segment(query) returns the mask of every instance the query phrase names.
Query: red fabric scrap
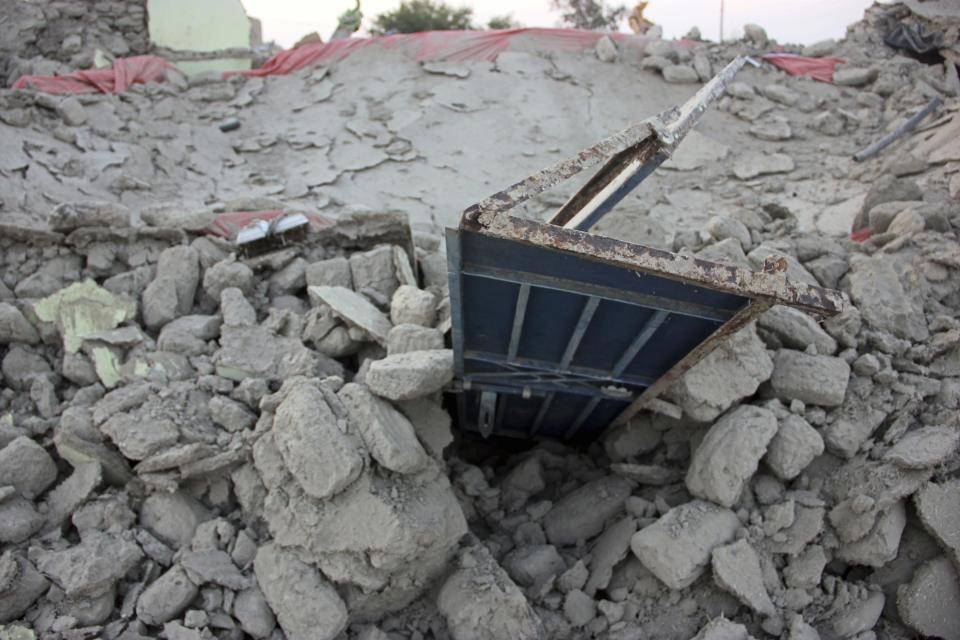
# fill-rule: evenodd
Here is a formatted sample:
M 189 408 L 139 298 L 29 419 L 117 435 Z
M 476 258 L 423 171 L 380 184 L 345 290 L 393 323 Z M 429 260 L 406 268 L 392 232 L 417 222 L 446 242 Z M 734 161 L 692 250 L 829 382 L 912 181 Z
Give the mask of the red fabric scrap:
M 367 38 L 355 38 L 335 40 L 324 43 L 311 43 L 277 53 L 256 70 L 225 72 L 226 77 L 235 75 L 252 76 L 285 75 L 310 65 L 327 63 L 339 61 L 364 48 L 375 46 L 385 49 L 403 48 L 408 50 L 415 60 L 443 60 L 447 61 L 494 60 L 516 40 L 528 38 L 547 48 L 576 50 L 594 46 L 605 34 L 618 41 L 637 37 L 619 33 L 605 33 L 573 29 L 517 28 L 512 29 L 477 31 L 434 31 Z
M 834 70 L 837 65 L 846 62 L 842 59 L 833 57 L 816 58 L 784 53 L 772 53 L 764 55 L 763 59 L 791 75 L 800 76 L 808 76 L 815 80 L 826 83 L 833 83 Z
M 289 213 L 281 210 L 269 210 L 267 211 L 249 211 L 229 212 L 218 214 L 206 228 L 209 233 L 231 240 L 236 236 L 237 232 L 255 220 L 263 220 L 268 222 L 274 219 Z M 310 223 L 310 230 L 315 233 L 332 225 L 332 220 L 316 213 L 305 214 Z
M 112 69 L 98 69 L 77 71 L 61 76 L 22 76 L 13 85 L 14 89 L 31 88 L 48 93 L 63 94 L 122 93 L 134 84 L 164 80 L 168 71 L 174 67 L 166 60 L 157 56 L 136 56 L 128 58 L 121 58 L 114 60 Z
M 856 242 L 861 242 L 865 241 L 870 238 L 873 234 L 871 227 L 865 227 L 865 228 L 854 231 L 849 234 L 849 240 Z

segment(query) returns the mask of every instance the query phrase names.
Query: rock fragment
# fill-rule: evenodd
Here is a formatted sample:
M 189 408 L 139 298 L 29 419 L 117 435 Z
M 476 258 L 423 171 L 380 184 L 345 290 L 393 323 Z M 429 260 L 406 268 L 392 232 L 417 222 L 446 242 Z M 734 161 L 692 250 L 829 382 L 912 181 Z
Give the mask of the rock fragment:
M 756 552 L 746 540 L 740 540 L 735 543 L 715 548 L 712 552 L 711 559 L 714 579 L 719 587 L 731 593 L 753 610 L 765 616 L 775 615 L 776 610 L 764 584 L 760 563 Z
M 385 401 L 375 396 L 365 386 L 350 382 L 342 388 L 338 394 L 346 406 L 352 427 L 360 434 L 367 448 L 375 460 L 388 469 L 401 473 L 413 473 L 422 469 L 426 462 L 426 454 L 419 442 L 413 426 L 402 414 Z
M 274 613 L 286 637 L 292 640 L 332 640 L 347 626 L 348 614 L 345 604 L 331 584 L 314 568 L 298 559 L 293 552 L 271 543 L 260 548 L 257 553 L 254 568 L 260 588 Z
M 815 458 L 823 453 L 825 446 L 820 433 L 801 417 L 792 414 L 780 421 L 777 433 L 769 443 L 764 460 L 768 467 L 782 480 L 791 480 L 799 475 Z
M 954 640 L 960 636 L 960 578 L 954 565 L 945 557 L 941 556 L 924 564 L 918 568 L 911 581 L 899 588 L 897 596 L 897 609 L 905 624 L 925 637 L 939 637 L 948 640 Z
M 917 514 L 924 527 L 938 542 L 960 568 L 960 480 L 953 480 L 941 483 L 928 483 L 913 496 Z
M 396 401 L 415 399 L 438 391 L 453 379 L 453 350 L 434 350 L 410 352 L 394 355 L 372 362 L 366 376 L 365 381 L 370 390 L 380 396 Z
M 433 293 L 408 285 L 402 285 L 394 292 L 390 305 L 390 317 L 393 325 L 410 324 L 428 327 L 432 327 L 435 321 L 437 300 Z
M 903 501 L 898 501 L 889 509 L 878 517 L 872 530 L 864 537 L 859 540 L 841 545 L 836 551 L 836 557 L 850 564 L 855 564 L 880 567 L 894 559 L 897 555 L 902 534 L 907 522 L 906 512 Z
M 24 497 L 32 500 L 44 492 L 57 479 L 57 470 L 56 465 L 46 450 L 29 437 L 19 436 L 0 450 L 0 486 L 11 485 Z
M 19 552 L 8 548 L 0 557 L 0 624 L 17 619 L 42 595 L 49 589 L 49 581 L 37 571 L 32 562 Z
M 183 568 L 179 565 L 175 565 L 147 586 L 137 601 L 136 608 L 137 617 L 147 625 L 156 626 L 161 625 L 180 616 L 199 593 L 198 587 L 189 579 Z
M 0 302 L 0 344 L 14 342 L 20 342 L 28 344 L 35 344 L 41 340 L 37 331 L 23 315 L 19 309 L 11 304 L 4 302 Z
M 615 476 L 607 476 L 588 483 L 561 498 L 544 517 L 543 523 L 548 539 L 552 543 L 558 545 L 573 545 L 579 540 L 585 540 L 593 537 L 602 531 L 606 520 L 622 510 L 624 502 L 631 492 L 631 482 Z
M 498 640 L 504 638 L 511 638 L 519 640 L 540 640 L 545 637 L 541 621 L 520 590 L 499 566 L 485 547 L 477 546 L 464 551 L 460 560 L 460 567 L 444 583 L 437 597 L 437 607 L 446 620 L 449 631 L 454 640 Z
M 338 286 L 310 286 L 308 291 L 312 299 L 318 300 L 331 307 L 336 315 L 350 325 L 359 328 L 380 344 L 386 345 L 388 336 L 392 326 L 390 320 L 363 296 L 347 288 Z
M 244 632 L 257 639 L 269 638 L 276 626 L 276 619 L 259 587 L 254 586 L 237 593 L 233 606 L 233 615 L 239 622 Z
M 950 459 L 960 445 L 960 431 L 957 427 L 947 426 L 930 426 L 917 429 L 908 433 L 903 437 L 884 455 L 883 459 L 905 469 L 921 469 L 934 467 Z
M 717 348 L 695 365 L 675 383 L 668 393 L 692 419 L 705 422 L 714 420 L 737 401 L 755 393 L 760 384 L 769 379 L 773 369 L 773 365 L 764 345 L 756 333 L 756 324 L 751 324 L 720 344 Z
M 631 539 L 631 549 L 647 569 L 671 589 L 682 589 L 693 583 L 703 572 L 709 563 L 713 549 L 731 541 L 740 526 L 739 520 L 732 511 L 704 501 L 696 500 L 673 508 L 654 523 L 638 531 Z
M 727 507 L 736 503 L 745 484 L 755 472 L 761 459 L 767 451 L 767 446 L 778 432 L 776 416 L 769 410 L 748 405 L 744 405 L 726 415 L 711 427 L 693 454 L 686 478 L 686 484 L 691 494 Z
M 850 368 L 846 361 L 830 356 L 812 356 L 802 352 L 786 349 L 780 349 L 775 356 L 773 373 L 770 380 L 773 391 L 781 398 L 788 400 L 799 400 L 807 404 L 826 406 L 838 406 L 843 403 L 850 375 Z
M 346 432 L 320 390 L 313 384 L 303 381 L 293 385 L 277 409 L 274 419 L 274 436 L 277 447 L 291 473 L 309 495 L 321 499 L 333 496 L 357 479 L 364 467 L 364 457 L 355 438 Z

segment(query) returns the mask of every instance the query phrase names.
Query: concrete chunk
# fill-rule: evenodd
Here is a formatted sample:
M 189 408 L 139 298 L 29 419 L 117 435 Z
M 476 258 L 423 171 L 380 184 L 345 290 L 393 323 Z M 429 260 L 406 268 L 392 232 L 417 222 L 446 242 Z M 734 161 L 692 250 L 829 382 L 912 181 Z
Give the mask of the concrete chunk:
M 764 584 L 760 563 L 756 552 L 746 540 L 740 540 L 735 543 L 715 548 L 712 553 L 711 559 L 714 579 L 719 587 L 731 593 L 757 613 L 768 616 L 776 614 L 776 610 Z
M 261 590 L 274 613 L 286 637 L 290 640 L 334 640 L 347 625 L 348 613 L 344 603 L 333 586 L 313 567 L 301 561 L 293 552 L 271 543 L 260 548 L 255 558 L 254 569 Z
M 180 565 L 174 565 L 165 573 L 151 583 L 143 592 L 137 601 L 136 608 L 137 617 L 145 624 L 153 626 L 160 625 L 180 616 L 198 594 L 198 587 L 188 578 L 186 573 Z
M 428 327 L 432 327 L 435 321 L 437 300 L 435 294 L 407 285 L 402 285 L 394 292 L 390 306 L 390 317 L 394 325 L 405 324 L 410 324 Z
M 607 476 L 588 483 L 561 498 L 543 518 L 544 529 L 550 542 L 557 545 L 574 545 L 579 540 L 589 539 L 601 532 L 607 520 L 622 511 L 624 502 L 630 494 L 631 484 L 628 480 L 614 476 Z
M 905 624 L 925 637 L 939 637 L 945 640 L 956 640 L 960 635 L 960 578 L 954 565 L 945 557 L 941 556 L 924 564 L 916 571 L 911 582 L 900 586 L 897 596 L 897 609 Z
M 905 469 L 921 469 L 934 467 L 947 461 L 953 456 L 960 444 L 960 430 L 951 426 L 931 426 L 917 429 L 908 433 L 903 437 L 884 455 L 883 459 Z
M 777 432 L 777 417 L 769 410 L 745 404 L 728 414 L 712 426 L 694 453 L 686 478 L 686 484 L 691 494 L 730 508 L 736 503 L 745 484 L 756 471 L 760 460 L 767 451 L 767 446 Z
M 437 350 L 412 352 L 393 355 L 371 363 L 365 379 L 367 386 L 376 394 L 394 401 L 415 399 L 440 390 L 453 379 L 453 350 Z
M 792 414 L 781 420 L 776 434 L 770 442 L 764 460 L 773 472 L 782 480 L 791 480 L 799 475 L 815 458 L 823 453 L 825 446 L 820 433 L 801 417 Z
M 276 445 L 289 471 L 297 480 L 305 492 L 316 498 L 327 498 L 341 491 L 359 477 L 364 467 L 364 457 L 355 438 L 348 434 L 328 404 L 322 392 L 313 383 L 301 382 L 292 387 L 277 409 L 273 429 Z
M 631 539 L 631 549 L 644 566 L 671 589 L 683 589 L 693 583 L 703 572 L 709 563 L 713 549 L 732 540 L 741 524 L 733 512 L 708 502 L 696 500 L 673 508 L 654 523 L 638 531 Z
M 850 366 L 842 359 L 829 356 L 813 356 L 794 350 L 782 349 L 777 352 L 774 359 L 774 369 L 771 378 L 771 387 L 777 396 L 788 401 L 796 399 L 808 404 L 827 406 L 838 406 L 843 403 L 850 375 Z
M 353 382 L 344 386 L 338 394 L 348 411 L 351 425 L 361 435 L 366 446 L 375 460 L 386 468 L 399 473 L 413 473 L 423 468 L 426 462 L 426 453 L 423 449 L 409 420 L 387 402 L 373 395 L 365 386 Z
M 668 392 L 669 397 L 676 401 L 692 419 L 705 422 L 714 420 L 740 399 L 754 394 L 759 386 L 771 376 L 773 365 L 764 345 L 756 333 L 756 325 L 752 323 L 722 343 L 702 360 L 695 365 L 675 383 Z
M 390 320 L 363 296 L 345 287 L 317 286 L 310 286 L 307 290 L 312 300 L 316 299 L 331 307 L 336 315 L 350 325 L 360 329 L 369 335 L 377 342 L 385 346 L 392 326 Z
M 0 451 L 0 486 L 11 485 L 24 497 L 32 500 L 44 492 L 57 478 L 57 466 L 46 450 L 29 437 L 21 436 L 15 439 Z
M 914 501 L 917 513 L 924 527 L 940 544 L 959 568 L 960 566 L 960 480 L 955 479 L 944 483 L 928 483 L 914 495 Z
M 21 342 L 29 344 L 36 344 L 40 339 L 38 332 L 14 305 L 4 302 L 0 302 L 0 344 L 15 342 Z

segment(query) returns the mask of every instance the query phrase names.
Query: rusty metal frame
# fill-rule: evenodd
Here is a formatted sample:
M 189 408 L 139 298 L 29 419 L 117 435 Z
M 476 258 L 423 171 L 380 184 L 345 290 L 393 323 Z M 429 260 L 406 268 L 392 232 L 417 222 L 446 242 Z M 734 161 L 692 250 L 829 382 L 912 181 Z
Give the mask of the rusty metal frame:
M 541 248 L 697 287 L 744 297 L 749 303 L 724 320 L 723 324 L 642 391 L 613 422 L 624 423 L 730 336 L 771 306 L 781 304 L 826 316 L 841 312 L 845 300 L 840 292 L 788 280 L 783 261 L 769 261 L 760 272 L 595 235 L 586 232 L 599 218 L 666 159 L 743 64 L 745 59 L 737 58 L 684 105 L 627 128 L 572 157 L 550 166 L 464 210 L 459 230 Z M 545 223 L 510 215 L 512 209 L 530 198 L 602 162 L 604 166 Z M 462 315 L 459 231 L 448 231 L 452 311 L 454 318 L 454 347 L 458 352 L 457 377 L 463 377 L 463 335 L 457 319 Z M 518 299 L 513 329 L 522 324 L 525 307 Z M 554 394 L 550 392 L 534 423 L 535 431 Z M 514 334 L 508 360 L 515 361 L 516 353 Z M 654 329 L 636 339 L 642 346 Z M 519 296 L 525 304 L 530 284 Z M 465 405 L 460 398 L 461 417 Z

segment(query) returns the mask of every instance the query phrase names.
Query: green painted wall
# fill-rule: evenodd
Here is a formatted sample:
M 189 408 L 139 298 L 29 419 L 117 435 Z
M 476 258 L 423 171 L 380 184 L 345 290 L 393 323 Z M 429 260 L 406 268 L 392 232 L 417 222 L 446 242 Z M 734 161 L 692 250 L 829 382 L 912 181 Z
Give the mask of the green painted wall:
M 250 46 L 250 22 L 240 0 L 147 0 L 149 34 L 152 42 L 158 46 L 179 50 L 206 51 Z M 242 70 L 251 68 L 250 60 L 225 59 L 219 60 L 177 63 L 178 67 L 189 74 L 210 71 Z

